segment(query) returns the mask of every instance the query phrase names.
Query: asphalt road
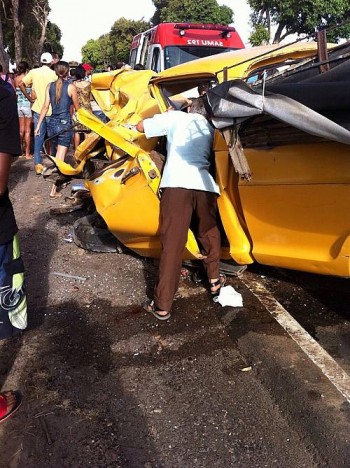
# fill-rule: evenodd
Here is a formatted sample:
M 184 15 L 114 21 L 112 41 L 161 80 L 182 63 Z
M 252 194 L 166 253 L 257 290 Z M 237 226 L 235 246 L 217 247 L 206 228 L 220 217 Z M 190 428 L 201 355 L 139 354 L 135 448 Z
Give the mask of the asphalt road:
M 29 327 L 22 337 L 0 342 L 0 383 L 3 388 L 19 388 L 24 395 L 24 403 L 17 415 L 0 427 L 0 467 L 209 467 L 349 467 L 350 403 L 267 309 L 250 286 L 259 281 L 349 375 L 349 294 L 347 281 L 260 267 L 250 267 L 241 279 L 231 277 L 228 282 L 243 295 L 243 308 L 222 307 L 212 303 L 205 289 L 186 280 L 182 281 L 171 320 L 161 324 L 141 310 L 140 304 L 152 289 L 155 273 L 153 261 L 129 254 L 96 254 L 79 249 L 71 240 L 71 224 L 80 214 L 53 216 L 49 208 L 60 206 L 61 200 L 48 200 L 50 185 L 35 175 L 30 162 L 20 160 L 15 163 L 11 180 L 12 195 L 19 224 L 23 256 L 26 264 L 30 314 Z

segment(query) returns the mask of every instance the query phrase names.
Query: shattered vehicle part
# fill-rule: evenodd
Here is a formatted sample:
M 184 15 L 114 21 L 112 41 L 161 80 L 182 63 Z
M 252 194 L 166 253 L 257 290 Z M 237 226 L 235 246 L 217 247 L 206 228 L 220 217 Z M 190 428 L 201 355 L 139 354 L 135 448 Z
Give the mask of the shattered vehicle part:
M 350 132 L 346 129 L 299 102 L 284 95 L 268 93 L 264 93 L 254 90 L 242 80 L 232 80 L 224 83 L 208 91 L 207 95 L 213 118 L 211 119 L 215 127 L 219 129 L 230 127 L 237 125 L 252 117 L 264 114 L 274 118 L 302 131 L 326 140 L 342 143 L 346 145 L 350 145 Z
M 76 220 L 73 226 L 73 239 L 76 245 L 86 250 L 103 253 L 122 253 L 123 249 L 121 245 L 109 230 L 101 217 L 96 213 L 91 214 Z
M 64 198 L 65 202 L 57 207 L 51 209 L 50 212 L 53 215 L 57 215 L 66 214 L 78 211 L 83 211 L 89 213 L 95 211 L 95 206 L 92 199 L 90 192 L 85 188 L 80 190 L 72 191 L 72 195 Z
M 317 88 L 318 82 L 329 81 L 329 89 L 349 89 L 349 73 L 342 73 L 349 61 L 349 44 L 328 47 L 329 70 L 321 75 L 316 43 L 297 43 L 287 46 L 267 46 L 231 52 L 181 65 L 157 74 L 139 71 L 119 71 L 96 76 L 93 87 L 102 109 L 111 120 L 106 125 L 86 111 L 78 111 L 78 120 L 92 130 L 92 135 L 77 148 L 74 165 L 54 161 L 61 173 L 75 178 L 82 173 L 97 210 L 111 232 L 122 245 L 143 256 L 158 257 L 161 251 L 159 236 L 159 186 L 165 154 L 161 139 L 147 139 L 134 128 L 140 120 L 179 106 L 194 94 L 199 84 L 210 83 L 208 95 L 213 112 L 213 121 L 218 127 L 214 137 L 214 174 L 221 193 L 218 202 L 220 227 L 222 240 L 221 260 L 241 265 L 257 263 L 323 274 L 350 277 L 350 213 L 346 204 L 350 194 L 350 146 L 348 140 L 347 113 L 343 108 L 341 116 L 324 93 L 309 93 L 308 89 Z M 201 260 L 202 254 L 194 228 L 189 230 L 183 260 Z M 305 94 L 311 99 L 303 103 L 300 94 Z M 312 105 L 311 100 L 318 101 L 318 108 Z M 284 91 L 290 81 L 289 92 Z M 343 85 L 338 77 L 343 76 Z

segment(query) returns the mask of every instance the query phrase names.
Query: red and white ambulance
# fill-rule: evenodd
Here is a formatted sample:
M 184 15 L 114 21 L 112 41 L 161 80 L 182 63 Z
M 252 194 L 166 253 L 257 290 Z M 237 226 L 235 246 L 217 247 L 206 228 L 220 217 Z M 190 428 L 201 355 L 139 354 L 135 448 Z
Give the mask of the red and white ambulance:
M 132 42 L 129 63 L 132 68 L 137 64 L 141 64 L 147 69 L 151 69 L 158 72 L 176 65 L 200 58 L 231 50 L 241 49 L 245 47 L 239 35 L 234 27 L 214 24 L 176 23 L 162 23 L 146 31 L 135 36 Z

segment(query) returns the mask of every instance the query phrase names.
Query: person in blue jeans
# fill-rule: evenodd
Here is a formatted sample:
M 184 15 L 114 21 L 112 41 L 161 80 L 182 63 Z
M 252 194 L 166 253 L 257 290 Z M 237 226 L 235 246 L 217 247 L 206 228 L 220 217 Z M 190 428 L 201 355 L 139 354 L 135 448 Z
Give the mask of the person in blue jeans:
M 56 80 L 57 77 L 54 71 L 50 67 L 53 62 L 53 58 L 51 54 L 47 52 L 42 54 L 40 59 L 42 66 L 31 70 L 17 83 L 24 96 L 32 103 L 32 108 L 34 128 L 36 128 L 45 98 L 46 89 L 48 84 Z M 34 166 L 36 174 L 39 176 L 43 173 L 43 162 L 41 152 L 44 142 L 47 122 L 51 113 L 51 109 L 49 109 L 47 113 L 47 118 L 42 122 L 40 134 L 34 137 Z M 27 88 L 33 89 L 30 95 Z
M 73 133 L 73 128 L 71 114 L 71 108 L 73 104 L 74 110 L 78 110 L 79 106 L 77 91 L 75 86 L 69 82 L 69 64 L 64 61 L 58 61 L 55 66 L 55 71 L 57 76 L 57 80 L 49 84 L 46 89 L 46 94 L 45 101 L 40 114 L 34 133 L 37 136 L 43 132 L 42 126 L 51 104 L 52 113 L 47 124 L 48 137 L 52 139 L 51 144 L 56 148 L 56 158 L 60 160 L 64 161 L 66 155 L 72 141 Z M 55 198 L 59 196 L 55 183 L 51 189 L 50 198 Z

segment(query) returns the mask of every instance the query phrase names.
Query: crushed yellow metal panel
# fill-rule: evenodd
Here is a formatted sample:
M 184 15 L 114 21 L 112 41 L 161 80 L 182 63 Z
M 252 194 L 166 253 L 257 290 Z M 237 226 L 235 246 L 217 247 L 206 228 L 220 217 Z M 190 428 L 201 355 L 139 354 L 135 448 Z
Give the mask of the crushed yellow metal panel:
M 306 144 L 301 142 L 274 148 L 245 148 L 244 152 L 253 174 L 252 181 L 240 181 L 234 170 L 225 141 L 217 130 L 214 143 L 216 177 L 221 193 L 217 203 L 222 227 L 222 259 L 231 259 L 240 264 L 260 263 L 331 275 L 350 276 L 350 212 L 347 205 L 350 195 L 350 148 L 344 145 L 328 142 Z M 75 152 L 75 163 L 71 165 L 54 160 L 62 174 L 77 176 L 84 168 L 88 160 L 96 157 L 102 148 L 107 165 L 97 173 L 87 177 L 86 182 L 98 211 L 105 221 L 110 231 L 127 247 L 141 255 L 155 257 L 160 256 L 159 227 L 159 188 L 161 169 L 152 152 L 159 149 L 157 139 L 148 140 L 133 128 L 139 120 L 167 110 L 170 98 L 179 103 L 203 81 L 223 82 L 225 72 L 228 79 L 254 76 L 265 66 L 316 57 L 318 46 L 314 43 L 302 44 L 298 43 L 283 49 L 273 46 L 245 49 L 198 60 L 169 69 L 159 74 L 149 71 L 118 71 L 93 75 L 93 94 L 110 121 L 106 124 L 84 110 L 78 110 L 78 120 L 93 131 Z M 200 249 L 193 232 L 189 232 L 183 259 L 201 258 Z
M 259 263 L 325 274 L 349 276 L 350 234 L 350 211 L 347 206 L 350 195 L 350 147 L 339 143 L 322 142 L 311 144 L 288 145 L 272 149 L 249 149 L 245 150 L 254 174 L 252 182 L 239 182 L 239 193 L 244 211 L 247 228 L 252 239 L 252 254 Z
M 146 153 L 135 159 L 131 158 L 126 160 L 121 166 L 109 168 L 92 180 L 87 181 L 87 185 L 93 197 L 97 210 L 106 222 L 109 230 L 115 234 L 119 241 L 132 250 L 142 255 L 159 257 L 161 248 L 158 236 L 159 226 L 159 199 L 157 195 L 160 179 L 159 171 Z M 184 255 L 186 259 L 201 258 L 198 245 L 192 232 L 190 230 Z M 154 171 L 156 175 L 154 179 L 150 177 L 150 171 Z M 147 250 L 152 246 L 151 251 Z

